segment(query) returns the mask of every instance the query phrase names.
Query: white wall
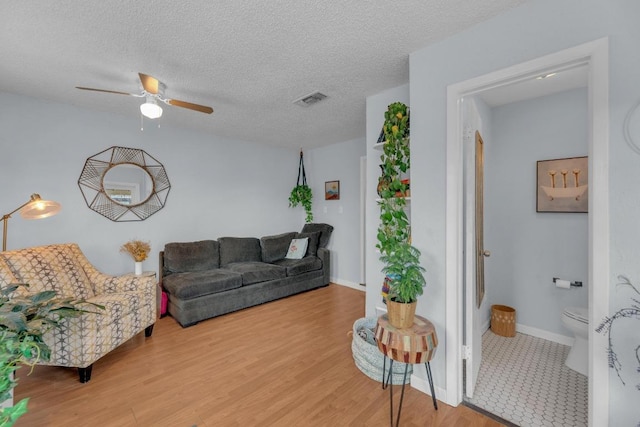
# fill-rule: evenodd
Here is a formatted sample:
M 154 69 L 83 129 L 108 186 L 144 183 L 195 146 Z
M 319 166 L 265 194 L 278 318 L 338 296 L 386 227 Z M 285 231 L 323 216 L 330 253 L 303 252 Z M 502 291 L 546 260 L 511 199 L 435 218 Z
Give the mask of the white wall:
M 385 307 L 382 301 L 381 290 L 384 277 L 382 271 L 383 265 L 379 260 L 380 255 L 376 247 L 380 211 L 376 201 L 378 197 L 376 188 L 380 174 L 380 162 L 381 151 L 373 148 L 377 141 L 384 122 L 384 113 L 388 110 L 388 105 L 394 102 L 402 102 L 409 105 L 409 85 L 403 85 L 385 91 L 381 93 L 367 98 L 367 127 L 366 132 L 367 170 L 366 209 L 366 280 L 367 284 L 366 297 L 366 316 L 377 316 L 376 307 Z M 414 139 L 412 133 L 411 142 L 411 149 L 421 142 Z M 414 183 L 413 178 L 411 182 L 412 194 Z M 427 287 L 432 286 L 428 282 Z M 420 306 L 420 298 L 417 305 Z M 413 174 L 413 163 L 411 173 Z
M 310 150 L 305 153 L 305 168 L 313 193 L 313 204 L 314 222 L 321 222 L 330 224 L 335 227 L 328 247 L 331 249 L 331 281 L 340 284 L 364 290 L 360 285 L 360 158 L 366 154 L 366 140 L 362 138 Z M 340 200 L 324 200 L 324 185 L 326 181 L 340 181 Z
M 199 240 L 224 236 L 259 236 L 301 229 L 305 215 L 301 208 L 288 208 L 288 197 L 297 174 L 299 152 L 247 142 L 225 139 L 166 126 L 158 127 L 147 122 L 144 132 L 140 131 L 139 117 L 125 117 L 81 110 L 69 105 L 56 104 L 0 92 L 0 149 L 1 214 L 8 212 L 27 201 L 32 193 L 37 192 L 45 199 L 56 200 L 62 204 L 62 211 L 56 216 L 42 220 L 26 221 L 16 214 L 8 221 L 8 249 L 63 242 L 77 242 L 93 264 L 107 273 L 117 274 L 133 271 L 133 261 L 125 254 L 118 253 L 120 245 L 133 238 L 151 241 L 151 258 L 144 263 L 145 270 L 157 270 L 157 255 L 167 242 Z M 113 145 L 143 149 L 164 165 L 172 186 L 165 207 L 144 221 L 130 222 L 112 222 L 87 207 L 77 182 L 87 158 Z M 314 168 L 323 169 L 320 160 Z M 215 115 L 204 119 L 215 120 Z
M 561 321 L 562 310 L 568 306 L 588 307 L 587 259 L 588 237 L 587 213 L 536 213 L 536 161 L 541 160 L 587 156 L 587 90 L 583 88 L 494 108 L 492 112 L 492 138 L 485 138 L 485 247 L 491 250 L 491 257 L 485 261 L 485 274 L 490 304 L 505 304 L 516 309 L 518 324 L 569 337 L 572 333 L 564 327 Z M 553 276 L 583 282 L 583 288 L 557 289 L 552 282 Z
M 441 347 L 446 346 L 446 337 L 441 333 L 445 318 L 445 232 L 446 90 L 447 86 L 603 37 L 609 36 L 609 68 L 610 174 L 610 253 L 611 283 L 617 283 L 617 274 L 625 274 L 640 283 L 640 254 L 638 218 L 640 214 L 640 200 L 637 196 L 637 188 L 640 183 L 640 158 L 625 145 L 622 132 L 624 116 L 640 96 L 638 88 L 638 72 L 640 68 L 640 52 L 637 47 L 640 31 L 637 19 L 640 14 L 640 2 L 629 0 L 565 0 L 559 1 L 540 0 L 529 2 L 457 35 L 413 53 L 410 57 L 410 90 L 412 114 L 412 225 L 414 244 L 422 251 L 427 271 L 427 282 L 431 284 L 424 299 L 429 302 L 418 306 L 418 313 L 429 317 L 437 325 Z M 623 385 L 614 372 L 610 370 L 610 425 L 636 425 L 640 419 L 637 388 Z M 436 385 L 444 386 L 445 357 L 458 357 L 438 352 L 432 365 Z M 627 329 L 622 335 L 621 342 L 640 342 L 637 329 Z M 629 302 L 618 298 L 612 286 L 611 293 L 612 309 Z M 594 369 L 608 369 L 599 365 Z

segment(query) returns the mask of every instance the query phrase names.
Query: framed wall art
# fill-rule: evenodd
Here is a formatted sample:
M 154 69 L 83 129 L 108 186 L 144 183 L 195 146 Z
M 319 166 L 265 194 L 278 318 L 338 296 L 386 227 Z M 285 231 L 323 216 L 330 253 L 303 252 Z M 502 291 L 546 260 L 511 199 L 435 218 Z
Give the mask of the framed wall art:
M 584 213 L 588 212 L 588 156 L 537 161 L 537 195 L 536 212 L 561 212 Z
M 325 200 L 339 200 L 340 198 L 340 182 L 338 181 L 328 181 L 326 182 L 325 183 Z

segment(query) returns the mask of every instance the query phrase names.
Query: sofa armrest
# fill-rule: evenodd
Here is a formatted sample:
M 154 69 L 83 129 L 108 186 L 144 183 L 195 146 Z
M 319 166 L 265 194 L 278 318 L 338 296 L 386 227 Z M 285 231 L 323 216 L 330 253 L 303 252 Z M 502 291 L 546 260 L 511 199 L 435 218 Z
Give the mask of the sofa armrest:
M 127 274 L 119 276 L 113 276 L 101 273 L 99 273 L 94 275 L 90 278 L 96 295 L 111 293 L 116 293 L 130 291 L 140 291 L 151 292 L 155 295 L 157 282 L 155 276 L 137 276 L 133 274 Z
M 324 284 L 327 285 L 330 283 L 330 250 L 325 248 L 318 248 L 317 255 L 321 260 L 323 265 L 323 276 Z

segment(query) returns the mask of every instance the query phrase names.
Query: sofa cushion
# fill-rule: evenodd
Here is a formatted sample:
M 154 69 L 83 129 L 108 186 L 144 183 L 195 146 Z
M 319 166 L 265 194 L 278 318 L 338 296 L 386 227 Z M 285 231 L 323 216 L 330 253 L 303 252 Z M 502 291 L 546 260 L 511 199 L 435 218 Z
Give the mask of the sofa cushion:
M 319 258 L 315 257 L 306 257 L 298 260 L 290 259 L 285 259 L 274 262 L 279 266 L 286 268 L 286 275 L 289 277 L 299 275 L 307 272 L 314 271 L 322 269 L 322 262 Z
M 286 269 L 280 266 L 259 262 L 241 262 L 237 263 L 228 264 L 225 268 L 240 274 L 242 275 L 242 286 L 272 280 L 281 279 L 286 277 Z
M 225 267 L 229 264 L 239 262 L 258 262 L 262 261 L 261 252 L 260 240 L 256 238 L 223 237 L 218 239 L 220 246 L 220 266 Z
M 202 240 L 204 241 L 170 243 L 166 244 L 164 250 L 164 268 L 173 273 L 203 271 L 214 269 L 220 267 L 219 256 L 219 244 L 214 240 Z
M 311 232 L 297 233 L 296 238 L 308 238 L 308 244 L 305 256 L 317 256 L 317 251 L 321 232 Z
M 185 300 L 238 288 L 242 285 L 242 278 L 240 274 L 224 269 L 214 269 L 212 270 L 172 274 L 163 278 L 163 286 L 169 293 L 177 298 Z
M 318 247 L 322 248 L 326 248 L 333 230 L 333 226 L 328 224 L 320 223 L 308 223 L 303 226 L 301 233 L 314 232 L 319 232 L 321 233 L 319 241 Z
M 17 280 L 21 283 L 28 284 L 28 293 L 34 293 L 49 290 L 56 291 L 59 296 L 80 299 L 86 299 L 94 296 L 93 288 L 88 277 L 73 252 L 71 244 L 57 244 L 4 252 L 2 256 Z
M 260 240 L 262 251 L 262 262 L 270 263 L 284 258 L 292 239 L 296 237 L 296 232 L 289 232 L 276 235 L 262 237 Z

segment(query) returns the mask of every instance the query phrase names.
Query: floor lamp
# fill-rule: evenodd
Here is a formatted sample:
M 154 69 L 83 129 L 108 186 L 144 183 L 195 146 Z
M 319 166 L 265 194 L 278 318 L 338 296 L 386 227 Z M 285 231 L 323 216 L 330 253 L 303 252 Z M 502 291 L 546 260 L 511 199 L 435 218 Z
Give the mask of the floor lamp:
M 2 216 L 3 228 L 2 251 L 6 251 L 7 227 L 8 219 L 12 217 L 10 216 L 21 209 L 20 215 L 26 219 L 39 219 L 52 216 L 58 213 L 61 209 L 61 205 L 54 201 L 42 200 L 39 194 L 35 193 L 31 195 L 30 200 L 9 213 Z

